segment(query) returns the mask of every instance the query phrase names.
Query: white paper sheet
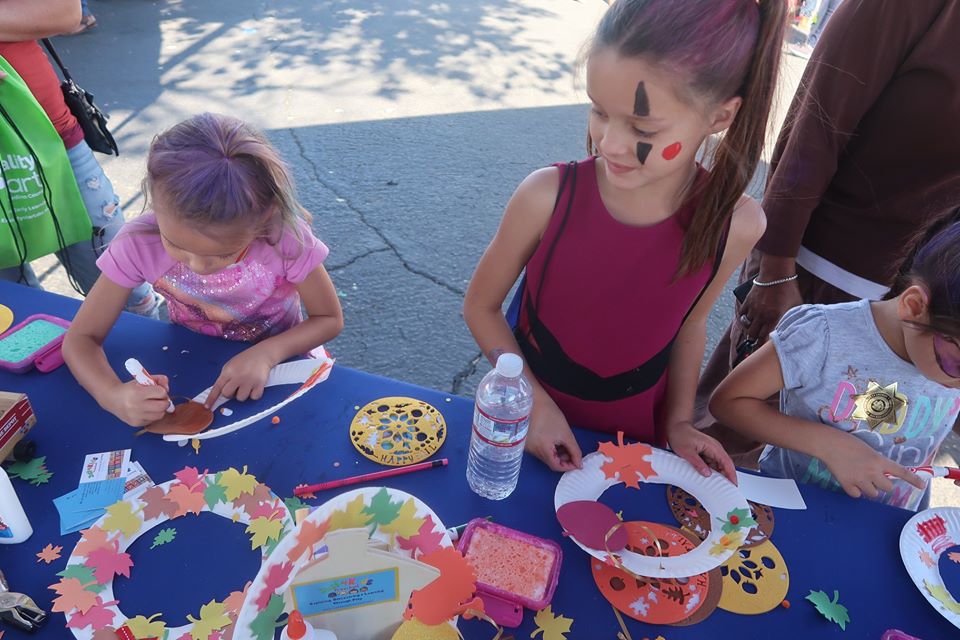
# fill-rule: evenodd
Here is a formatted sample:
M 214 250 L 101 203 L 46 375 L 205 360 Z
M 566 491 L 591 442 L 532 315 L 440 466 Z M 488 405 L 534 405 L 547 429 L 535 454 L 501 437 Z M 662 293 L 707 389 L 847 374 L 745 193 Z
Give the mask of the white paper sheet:
M 791 479 L 774 478 L 765 476 L 759 476 L 738 471 L 738 484 L 742 492 L 748 500 L 775 508 L 805 510 L 807 507 L 795 481 Z

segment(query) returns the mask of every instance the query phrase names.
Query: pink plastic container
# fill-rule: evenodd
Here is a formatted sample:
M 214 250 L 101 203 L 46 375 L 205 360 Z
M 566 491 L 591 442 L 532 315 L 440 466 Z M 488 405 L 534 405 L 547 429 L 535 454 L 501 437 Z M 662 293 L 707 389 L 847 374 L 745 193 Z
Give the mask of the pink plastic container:
M 34 367 L 43 372 L 50 372 L 64 363 L 61 351 L 62 344 L 69 322 L 61 318 L 44 314 L 36 314 L 28 317 L 0 336 L 0 368 L 16 373 L 23 373 Z
M 562 558 L 562 550 L 556 543 L 482 519 L 473 519 L 458 542 L 458 548 L 476 569 L 478 594 L 484 602 L 486 613 L 500 625 L 513 628 L 521 625 L 524 607 L 536 611 L 541 610 L 550 603 L 557 585 Z

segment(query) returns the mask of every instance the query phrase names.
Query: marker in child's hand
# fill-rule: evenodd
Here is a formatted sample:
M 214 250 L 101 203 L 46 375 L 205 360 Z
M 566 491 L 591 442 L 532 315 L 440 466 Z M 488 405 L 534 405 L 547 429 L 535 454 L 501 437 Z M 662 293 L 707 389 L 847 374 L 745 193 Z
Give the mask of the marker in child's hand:
M 130 358 L 125 361 L 125 366 L 127 370 L 134 378 L 137 383 L 144 386 L 153 386 L 157 384 L 156 382 L 144 368 L 140 362 L 134 358 Z M 176 409 L 171 399 L 167 408 L 167 413 L 173 413 Z
M 932 478 L 947 478 L 953 480 L 960 480 L 960 468 L 939 466 L 922 466 L 918 467 L 907 467 L 906 470 L 916 475 Z M 884 475 L 891 477 L 896 477 L 888 473 Z

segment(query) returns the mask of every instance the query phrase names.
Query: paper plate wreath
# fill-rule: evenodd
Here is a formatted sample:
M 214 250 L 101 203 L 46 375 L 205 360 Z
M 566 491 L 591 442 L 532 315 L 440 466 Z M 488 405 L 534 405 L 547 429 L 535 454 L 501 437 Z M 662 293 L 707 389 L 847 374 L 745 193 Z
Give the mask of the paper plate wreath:
M 208 511 L 245 525 L 253 549 L 261 549 L 264 560 L 293 527 L 292 518 L 284 502 L 245 470 L 230 468 L 218 473 L 200 472 L 191 466 L 175 474 L 176 479 L 147 489 L 107 507 L 105 515 L 91 528 L 84 530 L 63 571 L 59 573 L 60 581 L 50 587 L 58 595 L 54 598 L 52 611 L 65 613 L 67 626 L 79 640 L 96 640 L 100 637 L 114 637 L 114 630 L 126 625 L 136 638 L 156 637 L 177 639 L 212 640 L 230 636 L 245 596 L 245 591 L 233 591 L 221 602 L 197 603 L 197 617 L 187 616 L 188 624 L 169 629 L 158 614 L 128 618 L 119 608 L 119 603 L 113 596 L 113 580 L 116 575 L 128 577 L 134 560 L 125 551 L 138 537 L 170 519 Z
M 582 469 L 566 472 L 561 478 L 555 492 L 555 507 L 559 520 L 575 543 L 592 556 L 637 576 L 665 578 L 680 578 L 698 575 L 721 565 L 741 546 L 747 533 L 756 523 L 750 516 L 749 505 L 739 489 L 719 473 L 704 477 L 688 463 L 674 454 L 640 443 L 624 444 L 622 432 L 617 441 L 599 444 L 599 451 L 584 457 Z M 626 548 L 626 539 L 623 544 L 609 545 L 623 526 L 608 519 L 605 523 L 601 518 L 570 517 L 564 512 L 579 509 L 575 503 L 596 500 L 607 489 L 619 483 L 638 490 L 640 482 L 677 485 L 698 498 L 711 519 L 711 531 L 702 543 L 687 553 L 674 557 L 652 557 L 636 553 Z M 600 538 L 605 544 L 596 546 L 598 525 Z M 584 542 L 592 537 L 594 547 Z M 597 507 L 611 511 L 604 504 Z
M 938 507 L 919 512 L 904 524 L 900 537 L 900 553 L 906 569 L 916 586 L 932 606 L 956 627 L 960 628 L 960 603 L 956 600 L 960 594 L 951 593 L 940 570 L 941 556 L 947 553 L 947 561 L 951 561 L 950 554 L 960 552 L 952 548 L 960 543 L 960 508 L 950 507 Z
M 468 561 L 454 548 L 443 524 L 432 510 L 416 497 L 396 489 L 376 487 L 348 491 L 323 504 L 304 518 L 290 535 L 281 540 L 261 568 L 248 590 L 248 596 L 238 615 L 236 623 L 238 637 L 266 640 L 273 637 L 274 625 L 284 609 L 284 594 L 294 581 L 299 571 L 313 561 L 323 562 L 326 536 L 333 531 L 366 528 L 370 543 L 384 546 L 394 553 L 431 565 L 439 571 L 439 577 L 411 595 L 404 620 L 397 619 L 399 637 L 405 637 L 413 627 L 427 629 L 417 638 L 436 638 L 457 637 L 454 625 L 457 615 L 469 615 L 472 609 L 482 614 L 482 603 L 474 597 L 476 576 Z
M 365 457 L 381 464 L 392 466 L 403 466 L 419 462 L 428 458 L 440 448 L 446 438 L 446 425 L 442 414 L 433 406 L 413 398 L 401 397 L 386 397 L 369 403 L 359 410 L 351 423 L 350 436 L 355 448 Z
M 163 436 L 164 441 L 176 442 L 183 446 L 189 441 L 211 439 L 237 431 L 275 413 L 284 406 L 300 397 L 329 377 L 335 360 L 329 358 L 307 359 L 281 364 L 271 369 L 265 387 L 295 384 L 300 384 L 299 388 L 283 400 L 253 415 L 226 425 L 206 430 L 196 434 L 167 434 Z M 212 387 L 193 397 L 193 402 L 204 403 Z M 222 397 L 212 406 L 215 410 L 230 400 Z

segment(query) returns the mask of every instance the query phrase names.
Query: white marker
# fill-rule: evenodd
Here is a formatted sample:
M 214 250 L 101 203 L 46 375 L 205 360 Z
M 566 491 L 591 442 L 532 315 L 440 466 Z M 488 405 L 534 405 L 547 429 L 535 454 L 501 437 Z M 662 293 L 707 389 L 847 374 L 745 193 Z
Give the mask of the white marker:
M 132 375 L 137 383 L 144 386 L 155 386 L 156 382 L 144 368 L 140 362 L 134 358 L 130 358 L 125 361 L 125 366 L 129 374 Z M 171 399 L 166 413 L 173 413 L 176 409 Z

